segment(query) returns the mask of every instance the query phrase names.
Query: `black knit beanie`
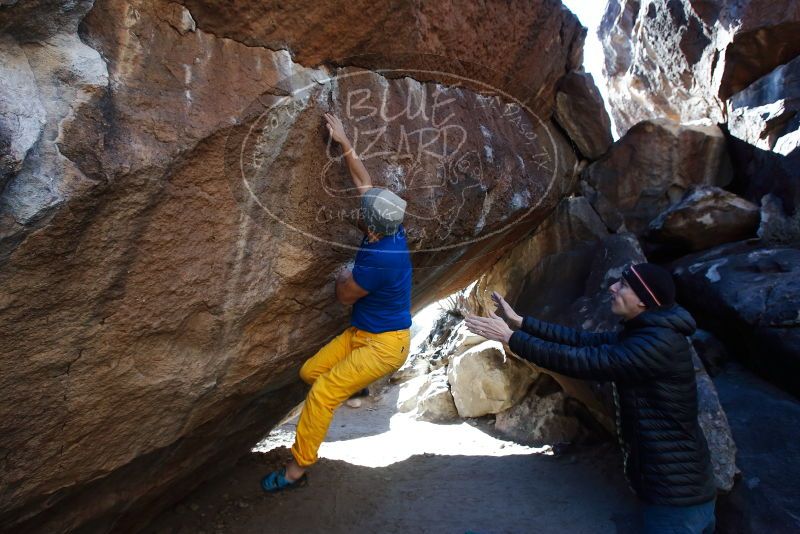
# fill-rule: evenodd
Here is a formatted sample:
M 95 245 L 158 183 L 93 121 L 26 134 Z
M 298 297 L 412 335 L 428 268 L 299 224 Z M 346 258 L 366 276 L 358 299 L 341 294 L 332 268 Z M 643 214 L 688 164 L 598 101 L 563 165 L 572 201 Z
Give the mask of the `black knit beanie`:
M 643 263 L 630 266 L 623 271 L 623 277 L 639 298 L 648 308 L 667 307 L 675 304 L 675 286 L 672 276 L 669 271 L 657 265 L 650 263 Z

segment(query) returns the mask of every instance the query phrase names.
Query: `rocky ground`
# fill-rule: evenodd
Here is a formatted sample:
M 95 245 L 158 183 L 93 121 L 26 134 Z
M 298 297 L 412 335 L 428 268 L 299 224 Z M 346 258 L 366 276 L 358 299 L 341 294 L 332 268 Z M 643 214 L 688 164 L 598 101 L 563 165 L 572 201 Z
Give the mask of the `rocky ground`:
M 491 419 L 475 419 L 452 424 L 432 424 L 395 412 L 399 387 L 390 385 L 380 394 L 369 398 L 358 410 L 344 406 L 338 411 L 321 452 L 321 460 L 310 473 L 307 487 L 276 495 L 262 495 L 258 487 L 260 477 L 286 460 L 293 433 L 293 421 L 277 429 L 257 448 L 268 452 L 254 452 L 240 461 L 233 470 L 206 483 L 173 508 L 160 516 L 146 531 L 156 534 L 212 533 L 373 532 L 502 533 L 506 532 L 577 533 L 633 532 L 635 504 L 618 467 L 621 460 L 613 448 L 604 446 L 553 452 L 552 447 L 531 448 L 493 436 Z

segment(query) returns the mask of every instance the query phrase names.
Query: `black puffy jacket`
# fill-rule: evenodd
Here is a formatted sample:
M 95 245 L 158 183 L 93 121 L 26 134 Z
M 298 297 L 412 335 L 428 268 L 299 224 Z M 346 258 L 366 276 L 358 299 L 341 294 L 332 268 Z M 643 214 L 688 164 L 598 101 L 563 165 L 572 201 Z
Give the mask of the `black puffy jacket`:
M 509 346 L 515 353 L 543 368 L 575 378 L 614 382 L 618 432 L 625 460 L 625 473 L 633 489 L 641 500 L 651 504 L 685 506 L 704 503 L 715 497 L 716 491 L 707 443 L 697 419 L 698 409 L 695 375 L 689 340 L 685 337 L 692 334 L 696 327 L 694 320 L 686 310 L 677 305 L 667 309 L 648 310 L 625 322 L 623 331 L 616 333 L 591 333 L 544 322 L 531 317 L 525 318 L 522 327 L 511 336 Z

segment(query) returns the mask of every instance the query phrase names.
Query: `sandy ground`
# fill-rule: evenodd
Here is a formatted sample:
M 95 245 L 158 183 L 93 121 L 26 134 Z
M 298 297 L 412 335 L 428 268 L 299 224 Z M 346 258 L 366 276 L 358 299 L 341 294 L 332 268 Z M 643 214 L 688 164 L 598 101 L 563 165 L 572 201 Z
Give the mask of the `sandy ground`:
M 277 533 L 470 533 L 484 534 L 515 533 L 632 533 L 635 525 L 635 502 L 621 475 L 620 458 L 611 445 L 571 450 L 554 455 L 551 448 L 531 448 L 492 436 L 491 419 L 440 425 L 416 421 L 406 414 L 396 414 L 397 386 L 388 386 L 355 409 L 344 406 L 338 410 L 320 454 L 321 460 L 309 473 L 308 486 L 273 495 L 262 494 L 258 482 L 263 475 L 287 461 L 293 436 L 295 419 L 275 430 L 228 474 L 206 483 L 174 508 L 162 514 L 147 531 L 158 534 Z

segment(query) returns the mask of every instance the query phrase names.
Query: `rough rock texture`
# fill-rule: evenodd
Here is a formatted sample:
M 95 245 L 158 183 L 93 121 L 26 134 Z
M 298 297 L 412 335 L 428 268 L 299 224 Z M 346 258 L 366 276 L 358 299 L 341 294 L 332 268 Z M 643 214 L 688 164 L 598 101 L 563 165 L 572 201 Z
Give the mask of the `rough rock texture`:
M 459 415 L 449 388 L 446 370 L 444 367 L 427 374 L 415 377 L 401 386 L 397 402 L 398 410 L 402 412 L 414 412 L 417 419 L 432 422 L 445 422 L 457 419 Z
M 790 216 L 785 213 L 781 199 L 770 193 L 761 198 L 760 223 L 757 233 L 759 238 L 766 243 L 790 243 L 800 241 L 800 210 L 795 210 L 794 214 Z
M 23 51 L 12 38 L 0 35 L 0 46 L 5 52 L 0 57 L 0 192 L 4 188 L 8 177 L 20 171 L 27 152 L 40 137 L 45 123 L 45 111 L 38 97 L 35 79 Z
M 566 414 L 565 405 L 569 398 L 561 391 L 547 396 L 540 396 L 531 391 L 522 401 L 509 409 L 497 414 L 494 428 L 504 435 L 518 442 L 538 446 L 549 444 L 565 443 L 574 442 L 579 435 L 581 430 L 580 422 L 575 418 Z
M 800 531 L 800 504 L 796 496 L 800 493 L 800 463 L 793 460 L 800 455 L 800 426 L 786 423 L 800 420 L 800 401 L 738 366 L 730 365 L 715 380 L 720 400 L 725 411 L 737 446 L 737 459 L 742 475 L 730 494 L 719 499 L 717 507 L 717 531 L 732 534 L 790 533 Z
M 63 130 L 82 110 L 99 108 L 109 82 L 107 67 L 97 50 L 85 45 L 78 35 L 78 24 L 93 4 L 92 0 L 63 3 L 40 0 L 0 8 L 0 42 L 2 46 L 0 71 L 0 176 L 0 259 L 6 255 L 2 240 L 23 225 L 32 224 L 70 196 L 82 194 L 95 185 L 96 177 L 89 176 L 71 159 Z M 86 132 L 84 136 L 91 137 L 94 133 Z
M 704 253 L 685 257 L 675 263 L 673 270 L 678 290 L 678 299 L 691 311 L 698 321 L 724 341 L 733 354 L 753 369 L 796 394 L 800 394 L 800 292 L 800 249 L 790 245 L 765 245 L 755 242 L 744 242 L 719 246 Z
M 609 80 L 610 105 L 615 122 L 621 134 L 641 120 L 664 117 L 683 122 L 698 121 L 710 124 L 725 122 L 727 99 L 769 72 L 800 54 L 800 5 L 794 0 L 743 0 L 735 2 L 720 0 L 694 0 L 655 2 L 636 0 L 609 0 L 598 33 L 606 52 L 605 72 Z
M 538 374 L 526 363 L 513 357 L 507 357 L 501 344 L 496 342 L 486 341 L 451 359 L 447 373 L 450 388 L 458 413 L 462 417 L 478 417 L 489 414 L 496 414 L 511 407 L 522 398 Z
M 591 74 L 583 72 L 571 72 L 561 80 L 556 97 L 555 120 L 564 128 L 583 156 L 591 160 L 596 160 L 606 152 L 613 142 L 610 120 L 604 104 L 602 96 L 595 84 Z
M 456 420 L 459 415 L 455 405 L 454 400 L 449 387 L 446 373 L 442 372 L 434 375 L 429 375 L 429 381 L 426 387 L 422 389 L 419 396 L 416 409 L 416 417 L 421 420 L 432 422 L 444 422 Z
M 704 368 L 710 376 L 715 376 L 721 371 L 723 366 L 729 359 L 729 354 L 723 343 L 718 338 L 708 331 L 698 328 L 691 337 L 692 344 L 702 363 Z
M 761 149 L 733 136 L 728 136 L 728 144 L 734 171 L 734 178 L 730 190 L 756 204 L 760 204 L 765 195 L 774 195 L 780 204 L 780 210 L 790 216 L 797 214 L 800 206 L 800 149 L 796 149 L 785 156 L 771 151 Z
M 665 209 L 679 200 L 690 187 L 700 185 L 726 186 L 730 181 L 732 176 L 723 134 L 717 126 L 688 126 L 662 119 L 642 122 L 629 130 L 608 152 L 604 157 L 592 164 L 583 171 L 583 179 L 621 213 L 627 229 L 638 235 L 645 231 L 649 223 Z
M 205 477 L 226 468 L 302 397 L 295 368 L 344 325 L 348 311 L 333 301 L 333 273 L 351 259 L 360 235 L 346 219 L 356 205 L 336 149 L 327 156 L 322 112 L 341 113 L 375 182 L 396 189 L 409 199 L 408 231 L 415 254 L 415 303 L 422 304 L 474 277 L 510 244 L 543 219 L 573 185 L 574 155 L 564 135 L 549 122 L 558 80 L 579 65 L 583 34 L 576 19 L 553 0 L 492 4 L 398 4 L 387 2 L 282 3 L 140 0 L 3 2 L 0 12 L 0 137 L 3 190 L 0 199 L 0 391 L 0 524 L 13 531 L 134 530 Z M 496 83 L 529 104 L 540 121 L 511 100 L 474 92 L 479 82 Z M 481 74 L 465 65 L 491 63 L 484 79 L 456 86 L 454 73 Z M 421 79 L 359 69 L 430 70 Z M 375 53 L 362 63 L 341 58 L 363 53 Z
M 649 240 L 671 244 L 689 251 L 703 250 L 724 243 L 755 237 L 760 217 L 759 207 L 725 190 L 710 185 L 689 190 L 679 202 L 671 206 L 650 223 L 647 234 Z
M 586 279 L 586 265 L 580 259 L 588 259 L 596 242 L 610 235 L 607 228 L 587 200 L 583 197 L 571 197 L 562 201 L 548 219 L 540 225 L 534 233 L 522 240 L 477 281 L 470 295 L 472 306 L 476 311 L 492 310 L 491 291 L 499 291 L 512 305 L 518 301 L 530 277 L 535 280 L 552 265 L 560 265 L 562 279 Z M 542 298 L 542 302 L 551 302 L 554 307 L 569 301 L 571 296 L 561 293 L 561 299 Z M 587 253 L 581 255 L 580 244 L 586 245 Z M 535 283 L 542 289 L 547 290 L 548 283 Z M 580 269 L 573 275 L 569 269 Z M 557 294 L 562 288 L 556 288 L 553 294 Z M 573 287 L 568 282 L 566 287 Z
M 779 198 L 783 210 L 790 216 L 797 215 L 797 208 L 800 203 L 800 57 L 779 67 L 731 97 L 728 124 L 730 149 L 736 172 L 735 191 L 756 203 L 766 195 L 772 194 Z
M 416 55 L 429 54 L 424 65 L 435 81 L 439 71 L 454 73 L 453 64 L 448 59 L 457 58 L 479 66 L 481 82 L 500 88 L 537 107 L 542 103 L 551 105 L 558 81 L 567 71 L 579 68 L 582 63 L 582 48 L 585 32 L 577 19 L 557 0 L 512 1 L 499 3 L 447 2 L 416 3 L 372 2 L 318 2 L 314 0 L 298 0 L 288 6 L 277 0 L 262 2 L 236 0 L 222 4 L 205 0 L 184 0 L 200 27 L 212 33 L 252 46 L 291 50 L 297 62 L 306 65 L 345 60 L 347 64 L 373 68 L 403 69 L 395 63 L 395 56 L 411 52 Z M 471 78 L 476 77 L 472 66 L 464 62 L 456 73 Z
M 401 386 L 400 386 L 396 405 L 399 411 L 404 413 L 413 411 L 416 407 L 421 391 L 429 382 L 429 375 L 425 374 L 412 377 L 403 381 Z
M 730 100 L 730 116 L 728 122 L 728 128 L 731 135 L 753 146 L 786 156 L 800 147 L 800 56 L 785 65 L 781 65 L 743 90 L 732 96 Z
M 413 354 L 411 354 L 402 367 L 389 377 L 391 382 L 401 384 L 410 380 L 417 378 L 430 372 L 431 367 L 428 361 Z
M 720 404 L 716 388 L 705 369 L 699 357 L 695 354 L 694 359 L 698 396 L 698 420 L 708 443 L 709 448 L 712 452 L 711 457 L 717 489 L 726 493 L 732 489 L 736 478 L 740 474 L 736 462 L 736 447 L 726 415 Z

